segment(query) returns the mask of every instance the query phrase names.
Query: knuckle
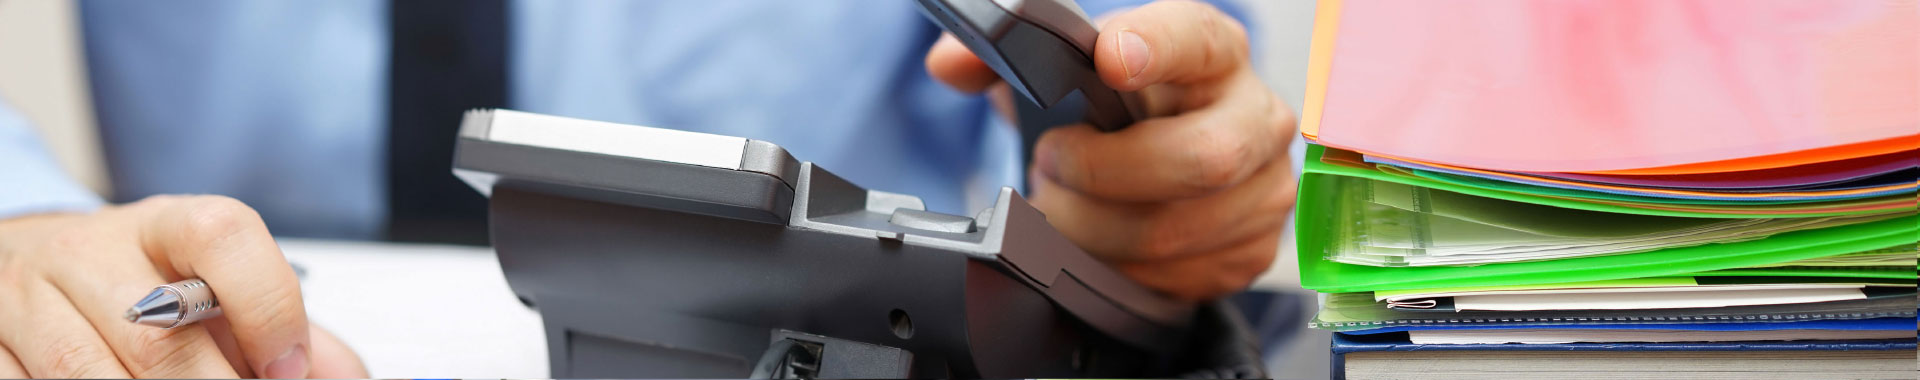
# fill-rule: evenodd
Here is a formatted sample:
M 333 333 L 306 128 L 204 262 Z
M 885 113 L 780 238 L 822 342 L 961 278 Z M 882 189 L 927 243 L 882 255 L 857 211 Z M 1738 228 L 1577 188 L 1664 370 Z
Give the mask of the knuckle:
M 129 336 L 127 346 L 131 350 L 125 359 L 129 372 L 136 375 L 151 375 L 159 373 L 179 373 L 193 362 L 205 348 L 195 344 L 189 339 L 192 335 L 178 334 L 185 329 L 170 330 L 142 329 Z
M 1279 96 L 1275 96 L 1272 91 L 1261 87 L 1260 94 L 1266 98 L 1265 106 L 1261 107 L 1261 115 L 1265 115 L 1265 127 L 1274 131 L 1289 131 L 1287 132 L 1279 132 L 1283 138 L 1288 135 L 1294 126 L 1294 113 Z
M 47 251 L 53 254 L 80 253 L 92 251 L 87 247 L 94 245 L 98 239 L 90 229 L 80 226 L 61 226 L 50 232 L 47 236 Z
M 43 377 L 70 378 L 91 378 L 114 377 L 115 375 L 108 365 L 113 365 L 111 352 L 99 345 L 78 338 L 68 337 L 54 340 L 41 347 L 48 375 Z
M 1252 147 L 1246 141 L 1226 137 L 1214 132 L 1200 132 L 1199 145 L 1190 151 L 1186 180 L 1188 187 L 1199 192 L 1208 192 L 1230 186 L 1239 181 L 1243 173 L 1246 159 L 1250 155 Z
M 1217 67 L 1219 43 L 1217 36 L 1216 28 L 1217 19 L 1209 12 L 1199 12 L 1199 26 L 1187 28 L 1187 38 L 1196 39 L 1199 45 L 1195 52 L 1199 62 L 1198 67 L 1210 69 Z
M 1268 243 L 1246 247 L 1249 251 L 1223 269 L 1217 284 L 1221 288 L 1223 294 L 1244 289 L 1249 286 L 1270 268 L 1277 259 L 1279 254 L 1277 236 L 1279 232 L 1272 232 L 1260 240 Z
M 187 208 L 182 227 L 184 238 L 194 242 L 205 243 L 216 242 L 237 234 L 248 231 L 263 225 L 257 212 L 239 201 L 232 198 L 221 196 L 198 196 L 184 202 Z
M 0 282 L 12 284 L 30 274 L 44 270 L 47 265 L 61 265 L 78 261 L 88 261 L 90 256 L 106 254 L 112 250 L 94 249 L 102 244 L 91 226 L 74 223 L 64 223 L 30 232 L 31 235 L 27 242 L 18 246 L 0 246 L 0 278 Z
M 275 337 L 305 332 L 304 319 L 304 312 L 297 303 L 300 297 L 296 294 L 292 295 L 276 294 L 269 292 L 250 298 L 246 304 L 223 304 L 222 306 L 233 321 L 233 326 L 241 336 L 262 337 Z
M 1290 183 L 1277 188 L 1269 190 L 1269 197 L 1259 204 L 1260 214 L 1269 216 L 1279 222 L 1284 223 L 1286 213 L 1295 206 L 1297 194 L 1297 189 Z M 1281 175 L 1291 175 L 1289 173 Z
M 16 291 L 25 287 L 28 276 L 37 272 L 30 270 L 21 265 L 19 255 L 0 254 L 0 289 Z
M 1215 28 L 1225 34 L 1217 37 L 1221 40 L 1228 41 L 1230 50 L 1234 58 L 1250 58 L 1251 53 L 1250 42 L 1247 36 L 1248 33 L 1244 25 L 1237 20 L 1230 17 L 1215 17 L 1226 19 L 1221 23 L 1225 27 Z
M 1281 141 L 1287 141 L 1291 139 L 1297 119 L 1287 104 L 1279 97 L 1267 91 L 1268 101 L 1266 107 L 1266 125 L 1279 133 L 1275 133 Z
M 121 208 L 151 208 L 162 209 L 167 208 L 197 197 L 198 196 L 173 194 L 159 194 L 146 197 L 134 202 L 120 207 Z
M 1186 228 L 1189 223 L 1164 219 L 1150 221 L 1140 235 L 1141 239 L 1137 247 L 1138 258 L 1151 260 L 1178 256 L 1194 245 L 1197 236 Z
M 1073 133 L 1062 131 L 1062 133 L 1052 133 L 1048 134 L 1055 149 L 1055 159 L 1060 160 L 1060 165 L 1055 168 L 1059 180 L 1070 187 L 1081 189 L 1099 188 L 1105 186 L 1102 182 L 1106 176 L 1101 175 L 1102 167 L 1087 154 L 1078 138 Z
M 1278 258 L 1279 254 L 1277 245 L 1264 245 L 1259 248 L 1260 252 L 1252 256 L 1250 261 L 1238 267 L 1245 272 L 1239 274 L 1244 279 L 1236 284 L 1236 289 L 1245 287 L 1258 277 L 1266 272 Z

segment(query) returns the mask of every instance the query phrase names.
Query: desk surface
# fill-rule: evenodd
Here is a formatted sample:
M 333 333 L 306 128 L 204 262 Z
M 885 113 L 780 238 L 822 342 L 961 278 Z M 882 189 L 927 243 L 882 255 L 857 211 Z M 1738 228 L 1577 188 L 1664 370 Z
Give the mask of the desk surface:
M 485 248 L 282 239 L 279 244 L 290 261 L 306 270 L 301 286 L 310 320 L 330 330 L 358 352 L 374 378 L 547 378 L 548 372 L 546 341 L 539 314 L 519 304 L 511 292 L 492 251 Z

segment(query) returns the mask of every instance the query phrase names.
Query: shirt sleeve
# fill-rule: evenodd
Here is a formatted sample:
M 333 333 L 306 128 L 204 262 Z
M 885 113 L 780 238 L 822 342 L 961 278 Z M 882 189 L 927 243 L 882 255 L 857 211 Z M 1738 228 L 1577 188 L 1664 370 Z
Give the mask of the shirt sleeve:
M 0 103 L 0 220 L 31 214 L 55 212 L 84 212 L 96 209 L 103 203 L 99 197 L 74 181 L 61 171 L 38 137 L 24 119 L 4 103 Z

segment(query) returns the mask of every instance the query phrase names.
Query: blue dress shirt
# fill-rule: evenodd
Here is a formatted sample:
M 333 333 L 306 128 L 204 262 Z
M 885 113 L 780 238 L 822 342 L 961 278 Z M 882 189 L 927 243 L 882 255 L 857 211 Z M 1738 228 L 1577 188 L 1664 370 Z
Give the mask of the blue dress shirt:
M 1023 178 L 1015 132 L 980 97 L 956 92 L 930 79 L 920 62 L 940 30 L 921 16 L 911 1 L 656 1 L 574 0 L 511 2 L 511 105 L 525 111 L 770 140 L 867 188 L 920 196 L 933 211 L 967 214 L 986 206 L 999 186 L 1017 186 Z M 93 95 L 116 202 L 165 193 L 205 193 L 231 195 L 258 209 L 276 235 L 372 239 L 385 217 L 384 159 L 388 38 L 385 0 L 273 1 L 196 0 L 159 2 L 82 1 L 80 10 Z M 0 106 L 0 218 L 32 212 L 87 209 L 100 203 L 60 174 L 19 118 Z M 1141 1 L 1081 1 L 1090 15 Z

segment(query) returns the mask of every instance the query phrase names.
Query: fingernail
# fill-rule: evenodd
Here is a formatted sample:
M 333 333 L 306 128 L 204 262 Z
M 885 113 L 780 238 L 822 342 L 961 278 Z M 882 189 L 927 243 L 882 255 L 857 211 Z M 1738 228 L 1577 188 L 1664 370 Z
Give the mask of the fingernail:
M 1148 44 L 1138 35 L 1128 30 L 1122 30 L 1116 43 L 1120 53 L 1121 64 L 1127 73 L 1129 79 L 1136 77 L 1150 62 L 1151 57 Z
M 1036 156 L 1034 160 L 1035 170 L 1044 173 L 1051 173 L 1056 171 L 1057 149 L 1053 149 L 1047 146 L 1036 146 L 1034 150 Z
M 303 345 L 297 345 L 268 364 L 263 371 L 267 378 L 286 379 L 299 379 L 306 378 L 309 372 L 309 365 L 306 351 Z

